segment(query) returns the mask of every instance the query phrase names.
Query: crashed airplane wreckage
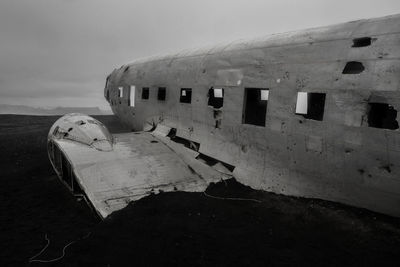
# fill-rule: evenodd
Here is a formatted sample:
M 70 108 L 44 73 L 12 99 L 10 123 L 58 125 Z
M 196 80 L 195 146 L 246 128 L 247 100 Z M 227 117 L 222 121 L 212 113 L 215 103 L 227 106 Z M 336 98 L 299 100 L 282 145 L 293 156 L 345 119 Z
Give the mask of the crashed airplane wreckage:
M 49 132 L 49 156 L 58 175 L 74 193 L 84 195 L 102 218 L 134 201 L 151 193 L 176 190 L 193 191 L 204 191 L 209 183 L 234 176 L 238 181 L 253 188 L 286 195 L 317 198 L 339 202 L 395 216 L 400 216 L 400 136 L 397 113 L 400 108 L 400 15 L 357 21 L 326 27 L 274 35 L 250 41 L 240 41 L 207 49 L 188 51 L 172 55 L 139 60 L 115 70 L 106 79 L 105 96 L 113 111 L 123 122 L 139 132 L 111 135 L 100 122 L 81 114 L 70 114 L 58 120 Z

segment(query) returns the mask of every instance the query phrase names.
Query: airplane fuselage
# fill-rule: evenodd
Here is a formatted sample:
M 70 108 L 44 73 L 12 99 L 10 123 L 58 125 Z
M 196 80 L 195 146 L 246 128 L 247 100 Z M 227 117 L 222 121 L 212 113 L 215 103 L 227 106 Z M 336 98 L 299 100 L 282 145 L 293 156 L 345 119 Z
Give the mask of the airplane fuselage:
M 123 122 L 136 130 L 149 130 L 155 126 L 162 125 L 176 130 L 176 135 L 197 145 L 198 152 L 233 166 L 233 175 L 241 182 L 254 188 L 289 195 L 325 199 L 344 203 L 400 217 L 400 134 L 398 130 L 397 112 L 400 108 L 400 15 L 383 18 L 357 21 L 321 28 L 275 35 L 250 41 L 242 41 L 215 47 L 133 62 L 113 71 L 108 78 L 104 95 L 110 103 L 113 111 Z

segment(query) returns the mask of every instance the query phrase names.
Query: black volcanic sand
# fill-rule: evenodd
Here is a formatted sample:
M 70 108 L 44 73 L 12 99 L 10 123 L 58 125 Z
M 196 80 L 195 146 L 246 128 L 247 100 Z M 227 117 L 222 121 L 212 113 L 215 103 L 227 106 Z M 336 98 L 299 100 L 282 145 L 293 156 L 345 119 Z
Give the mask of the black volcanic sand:
M 59 181 L 54 172 L 48 159 L 46 147 L 47 134 L 52 125 L 60 116 L 34 116 L 0 115 L 0 225 L 0 266 L 26 266 L 29 258 L 38 252 L 44 244 L 44 236 L 46 232 L 52 243 L 45 256 L 51 258 L 59 256 L 64 245 L 72 240 L 77 238 L 91 230 L 99 221 L 83 201 L 78 202 Z M 112 116 L 93 116 L 109 126 L 110 131 L 117 132 L 128 131 Z
M 256 199 L 263 202 L 235 200 L 224 200 L 211 198 L 202 193 L 173 192 L 153 195 L 131 204 L 126 208 L 113 214 L 104 221 L 98 220 L 83 201 L 77 201 L 57 179 L 48 160 L 46 150 L 46 137 L 49 128 L 58 117 L 15 116 L 3 115 L 0 119 L 1 178 L 0 231 L 0 266 L 197 266 L 272 266 L 276 265 L 339 266 L 400 266 L 400 220 L 371 212 L 325 201 L 289 197 L 253 190 L 238 183 L 234 179 L 210 185 L 206 192 L 212 196 Z M 55 263 L 28 263 L 28 259 L 40 251 L 46 244 L 44 237 L 46 232 L 52 243 L 38 259 L 50 259 L 60 257 L 64 246 L 73 240 L 80 240 L 66 249 L 66 256 Z M 113 116 L 95 116 L 116 133 L 129 130 L 120 125 Z

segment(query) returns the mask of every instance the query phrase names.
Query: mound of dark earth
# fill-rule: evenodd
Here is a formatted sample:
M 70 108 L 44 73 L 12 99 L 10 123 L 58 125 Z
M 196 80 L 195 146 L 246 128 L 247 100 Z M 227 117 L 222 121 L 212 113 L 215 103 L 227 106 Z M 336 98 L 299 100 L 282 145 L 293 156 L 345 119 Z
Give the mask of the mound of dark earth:
M 0 159 L 0 238 L 0 266 L 272 266 L 276 265 L 337 266 L 398 266 L 400 251 L 400 220 L 371 212 L 329 202 L 283 196 L 254 190 L 240 184 L 233 179 L 210 185 L 205 194 L 180 192 L 162 193 L 144 198 L 113 214 L 104 221 L 99 221 L 83 201 L 77 201 L 59 182 L 49 163 L 46 152 L 46 138 L 48 129 L 58 117 L 0 116 L 0 148 L 3 155 Z M 72 241 L 77 241 L 66 248 L 64 257 L 52 263 L 29 263 L 28 259 L 39 252 L 46 244 L 45 233 L 50 241 L 49 247 L 37 259 L 47 260 L 61 256 L 63 248 Z M 120 125 L 113 116 L 96 117 L 114 132 L 121 132 L 129 130 Z

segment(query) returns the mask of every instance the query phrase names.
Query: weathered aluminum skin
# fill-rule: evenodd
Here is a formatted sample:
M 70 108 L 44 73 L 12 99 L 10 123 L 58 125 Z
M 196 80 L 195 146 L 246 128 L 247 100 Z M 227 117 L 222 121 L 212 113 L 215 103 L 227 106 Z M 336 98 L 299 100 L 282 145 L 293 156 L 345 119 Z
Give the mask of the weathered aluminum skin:
M 210 182 L 216 182 L 228 176 L 195 159 L 198 153 L 172 141 L 168 138 L 163 137 L 163 133 L 159 129 L 152 134 L 146 132 L 117 134 L 112 137 L 100 122 L 88 116 L 80 114 L 68 114 L 57 121 L 50 131 L 48 141 L 58 147 L 67 161 L 67 165 L 58 166 L 55 157 L 62 155 L 54 155 L 54 149 L 49 149 L 49 157 L 55 170 L 63 182 L 63 175 L 69 176 L 73 174 L 74 183 L 77 183 L 96 212 L 103 218 L 124 207 L 131 201 L 137 200 L 152 193 L 156 194 L 162 191 L 190 191 L 199 192 L 204 191 Z M 103 141 L 109 145 L 101 145 L 88 141 L 94 138 Z M 66 132 L 71 128 L 79 127 L 83 128 L 69 131 L 70 135 L 65 136 L 62 132 Z M 68 167 L 68 174 L 61 169 Z M 76 192 L 71 186 L 65 183 L 72 191 Z M 82 121 L 88 123 L 82 125 Z M 55 133 L 57 126 L 59 130 Z
M 71 113 L 66 115 L 65 115 L 56 121 L 51 128 L 49 132 L 48 139 L 64 139 L 88 145 L 101 151 L 111 151 L 112 149 L 113 138 L 106 128 L 102 123 L 95 119 L 86 115 L 77 113 Z
M 400 15 L 381 18 L 357 21 L 326 27 L 274 35 L 249 41 L 240 41 L 207 49 L 187 51 L 171 55 L 136 61 L 113 71 L 108 78 L 105 90 L 114 113 L 125 123 L 138 130 L 150 124 L 160 124 L 177 129 L 177 135 L 200 144 L 200 152 L 235 166 L 234 175 L 241 182 L 254 188 L 289 195 L 319 198 L 340 202 L 400 217 L 400 131 L 368 127 L 365 119 L 369 100 L 386 102 L 400 111 Z M 269 88 L 270 92 L 265 123 L 265 127 L 242 124 L 244 88 Z M 297 92 L 326 92 L 325 112 L 323 121 L 309 120 L 295 114 Z M 216 129 L 213 109 L 207 106 L 207 93 L 211 86 L 225 89 L 225 95 L 220 129 Z M 345 66 L 350 61 L 361 61 L 365 68 L 361 74 L 347 75 L 341 74 Z M 192 88 L 192 104 L 185 104 L 179 102 L 180 88 Z M 352 47 L 354 38 L 372 37 L 372 45 L 365 47 Z M 157 87 L 167 87 L 166 101 L 157 101 Z M 141 99 L 141 87 L 150 87 L 150 96 L 148 100 Z M 129 105 L 130 87 L 135 86 L 136 93 L 133 107 Z M 123 88 L 124 94 L 120 97 L 118 91 L 119 86 Z

